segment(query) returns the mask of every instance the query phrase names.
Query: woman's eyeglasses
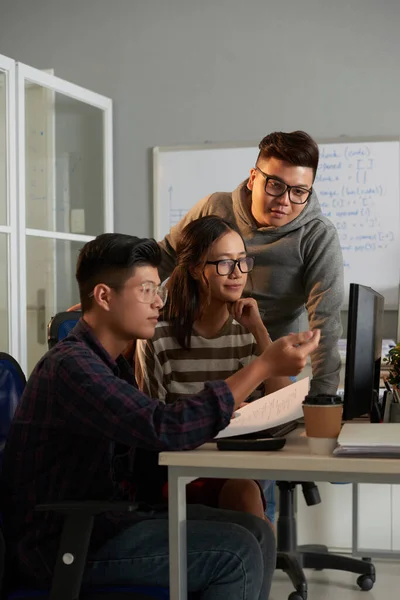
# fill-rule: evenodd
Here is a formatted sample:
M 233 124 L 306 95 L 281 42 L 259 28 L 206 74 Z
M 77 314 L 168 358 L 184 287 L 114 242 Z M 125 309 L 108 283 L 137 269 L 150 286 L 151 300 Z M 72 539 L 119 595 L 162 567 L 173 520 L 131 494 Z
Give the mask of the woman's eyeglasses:
M 232 259 L 225 259 L 214 261 L 207 261 L 206 264 L 211 264 L 216 266 L 217 274 L 224 276 L 231 275 L 235 269 L 237 264 L 240 271 L 245 274 L 251 272 L 254 266 L 255 258 L 251 256 L 247 256 L 236 260 Z

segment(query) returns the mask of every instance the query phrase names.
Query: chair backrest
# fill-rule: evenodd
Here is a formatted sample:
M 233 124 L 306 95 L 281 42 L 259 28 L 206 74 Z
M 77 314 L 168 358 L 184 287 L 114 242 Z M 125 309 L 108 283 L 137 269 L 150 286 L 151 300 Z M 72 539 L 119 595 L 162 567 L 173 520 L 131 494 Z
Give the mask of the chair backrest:
M 81 311 L 64 311 L 56 314 L 50 321 L 48 325 L 48 348 L 50 349 L 59 341 L 66 337 L 75 326 L 82 314 Z
M 8 435 L 15 410 L 24 390 L 26 383 L 26 378 L 18 362 L 8 353 L 0 352 L 0 462 L 1 460 L 7 436 Z M 0 526 L 0 588 L 1 590 L 4 571 L 5 547 L 3 535 Z
M 18 403 L 21 397 L 26 384 L 26 378 L 18 362 L 9 354 L 0 352 L 0 456 L 2 454 L 13 416 Z

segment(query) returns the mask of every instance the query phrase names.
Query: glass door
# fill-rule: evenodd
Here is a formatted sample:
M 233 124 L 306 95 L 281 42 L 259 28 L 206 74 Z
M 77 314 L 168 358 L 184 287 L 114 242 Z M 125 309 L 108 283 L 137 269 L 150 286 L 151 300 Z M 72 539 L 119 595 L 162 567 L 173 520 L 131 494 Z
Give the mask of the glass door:
M 18 277 L 13 275 L 18 272 L 17 249 L 17 221 L 16 178 L 15 99 L 15 61 L 0 55 L 0 351 L 11 353 L 15 358 L 19 359 L 18 334 Z
M 23 64 L 17 64 L 19 207 L 19 269 L 21 281 L 19 304 L 21 315 L 20 343 L 21 347 L 20 359 L 23 368 L 28 375 L 47 348 L 47 325 L 51 317 L 79 301 L 75 275 L 76 260 L 80 249 L 86 242 L 102 232 L 113 231 L 112 113 L 112 101 L 107 98 Z

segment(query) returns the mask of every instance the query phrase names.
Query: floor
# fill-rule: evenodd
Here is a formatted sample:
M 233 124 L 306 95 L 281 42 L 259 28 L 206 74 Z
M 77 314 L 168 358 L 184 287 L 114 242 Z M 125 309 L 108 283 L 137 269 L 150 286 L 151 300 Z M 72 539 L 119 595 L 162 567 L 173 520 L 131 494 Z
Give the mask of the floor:
M 400 560 L 398 563 L 382 561 L 374 561 L 377 574 L 376 582 L 372 590 L 368 592 L 362 592 L 358 587 L 356 583 L 357 576 L 349 573 L 344 573 L 332 571 L 321 572 L 307 571 L 309 587 L 308 600 L 398 600 L 400 596 Z M 287 600 L 288 596 L 293 590 L 288 578 L 281 572 L 276 572 L 274 578 L 270 596 L 270 600 Z

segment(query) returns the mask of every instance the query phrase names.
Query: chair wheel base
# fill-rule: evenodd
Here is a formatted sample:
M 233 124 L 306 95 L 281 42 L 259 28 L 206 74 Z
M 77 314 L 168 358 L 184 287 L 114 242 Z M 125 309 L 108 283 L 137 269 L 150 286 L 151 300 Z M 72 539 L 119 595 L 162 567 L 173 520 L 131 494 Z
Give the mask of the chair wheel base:
M 360 575 L 357 579 L 357 583 L 361 590 L 364 591 L 369 591 L 373 588 L 374 584 L 374 578 L 368 575 Z
M 288 600 L 307 600 L 307 592 L 299 593 L 301 592 L 294 591 L 288 596 Z

